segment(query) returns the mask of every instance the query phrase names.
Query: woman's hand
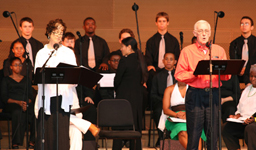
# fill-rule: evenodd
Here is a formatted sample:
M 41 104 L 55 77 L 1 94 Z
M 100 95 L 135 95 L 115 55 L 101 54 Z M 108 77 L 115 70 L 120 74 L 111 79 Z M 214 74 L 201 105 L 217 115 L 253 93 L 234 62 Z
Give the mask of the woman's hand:
M 255 119 L 252 115 L 251 117 L 246 119 L 244 122 L 244 124 L 249 124 L 255 122 Z
M 25 111 L 27 110 L 27 103 L 23 101 L 17 101 L 17 104 L 21 106 L 22 110 Z
M 85 97 L 85 100 L 84 98 L 85 102 L 89 103 L 94 104 L 93 100 L 89 97 Z
M 186 112 L 180 111 L 178 112 L 177 112 L 175 117 L 178 118 L 182 119 L 186 119 Z

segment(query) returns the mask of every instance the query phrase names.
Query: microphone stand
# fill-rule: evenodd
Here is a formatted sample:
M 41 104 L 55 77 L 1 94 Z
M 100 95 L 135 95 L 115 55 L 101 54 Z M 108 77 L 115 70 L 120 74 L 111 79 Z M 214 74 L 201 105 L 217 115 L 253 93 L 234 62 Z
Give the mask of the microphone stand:
M 136 22 L 137 30 L 138 37 L 140 48 L 141 51 L 141 43 L 139 31 L 138 19 L 137 15 L 137 11 L 139 8 L 137 4 L 135 2 L 134 5 L 132 7 L 133 11 L 135 11 Z
M 210 87 L 209 96 L 210 114 L 211 118 L 210 123 L 210 127 L 211 143 L 211 150 L 213 150 L 213 136 L 214 138 L 213 133 L 213 107 L 212 92 L 212 67 L 211 52 L 212 48 L 211 46 L 211 42 L 213 41 L 210 41 L 209 44 L 209 46 L 207 42 L 207 46 L 209 49 L 209 68 L 210 74 L 209 72 L 210 76 Z
M 79 35 L 80 45 L 80 50 L 79 48 L 80 52 L 80 65 L 84 64 L 82 62 L 82 47 L 83 39 L 80 34 L 79 32 L 80 37 Z M 84 86 L 80 85 L 80 108 L 82 106 L 83 100 L 83 95 L 82 97 L 83 93 L 83 87 Z
M 28 102 L 29 104 L 28 90 L 29 86 L 28 88 L 29 83 L 28 85 L 29 79 L 28 62 L 26 59 L 26 65 L 27 73 L 26 71 L 27 75 L 27 92 L 26 101 L 27 105 L 26 108 L 27 106 L 26 116 L 27 114 L 26 119 L 26 126 L 27 130 L 26 135 L 27 144 L 26 146 L 26 150 L 28 150 L 28 144 L 29 146 L 28 141 L 28 105 L 29 107 Z M 16 31 L 19 38 L 19 39 L 20 42 L 23 46 L 25 50 L 25 45 L 22 43 L 21 37 L 16 26 L 12 17 L 11 12 L 9 15 L 13 24 L 14 27 Z M 25 53 L 27 57 L 28 60 L 29 58 L 29 56 L 27 52 L 25 51 Z M 0 41 L 1 43 L 1 39 Z

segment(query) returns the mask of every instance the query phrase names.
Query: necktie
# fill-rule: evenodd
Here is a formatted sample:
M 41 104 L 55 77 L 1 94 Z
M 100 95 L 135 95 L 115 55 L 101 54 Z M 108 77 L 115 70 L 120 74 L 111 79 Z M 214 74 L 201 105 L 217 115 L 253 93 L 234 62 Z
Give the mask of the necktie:
M 246 61 L 244 65 L 244 67 L 245 67 L 248 61 L 248 43 L 247 45 L 248 41 L 247 39 L 244 39 L 244 44 L 242 50 L 242 59 Z
M 162 62 L 165 52 L 165 42 L 164 37 L 162 34 L 161 39 L 159 45 L 159 49 L 158 62 L 158 66 L 159 68 L 163 68 L 164 67 L 163 60 Z
M 169 87 L 169 86 L 173 85 L 173 80 L 172 76 L 171 71 L 168 71 L 167 82 L 167 87 Z
M 88 57 L 88 65 L 90 68 L 94 68 L 96 66 L 95 62 L 95 58 L 94 47 L 93 42 L 91 37 L 89 37 L 90 41 L 89 42 Z
M 33 60 L 32 49 L 31 45 L 29 41 L 30 40 L 27 40 L 26 51 L 29 55 L 29 58 L 32 64 L 33 67 L 34 65 L 33 64 Z

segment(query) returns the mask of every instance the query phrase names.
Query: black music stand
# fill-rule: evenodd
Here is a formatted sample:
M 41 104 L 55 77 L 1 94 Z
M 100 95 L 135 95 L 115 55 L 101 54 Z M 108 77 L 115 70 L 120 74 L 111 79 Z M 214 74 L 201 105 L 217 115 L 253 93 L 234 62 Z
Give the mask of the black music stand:
M 57 144 L 57 150 L 58 150 L 58 120 L 59 106 L 58 85 L 61 84 L 80 84 L 90 88 L 97 84 L 97 83 L 102 77 L 103 76 L 98 73 L 94 72 L 84 67 L 77 67 L 72 65 L 61 63 L 56 67 L 58 68 L 44 68 L 45 80 L 45 84 L 56 84 L 56 99 L 57 103 L 56 108 L 57 113 L 56 120 L 57 127 L 56 131 L 57 137 L 56 136 Z M 42 82 L 42 72 L 40 72 L 41 68 L 36 68 L 35 81 L 33 81 L 37 84 L 43 83 Z M 44 138 L 44 129 L 43 130 L 42 134 Z M 42 127 L 44 128 L 44 123 L 43 123 Z M 44 104 L 44 99 L 43 101 L 43 106 Z M 44 119 L 44 117 L 41 118 Z
M 219 105 L 218 109 L 219 119 L 219 149 L 221 149 L 221 108 L 221 98 L 220 79 L 220 75 L 227 75 L 229 74 L 234 75 L 238 75 L 241 71 L 243 67 L 245 62 L 244 60 L 233 59 L 231 60 L 212 60 L 212 74 L 217 75 L 218 75 L 219 79 L 218 85 L 219 95 Z M 200 61 L 199 61 L 195 70 L 193 74 L 196 75 L 209 75 L 210 71 L 210 64 L 209 66 L 210 61 L 208 60 L 202 60 Z M 211 136 L 213 133 L 212 129 L 213 119 L 213 108 L 212 101 L 210 101 L 211 111 L 211 125 L 210 130 Z M 210 90 L 212 90 L 211 88 Z M 211 140 L 213 140 L 212 138 Z

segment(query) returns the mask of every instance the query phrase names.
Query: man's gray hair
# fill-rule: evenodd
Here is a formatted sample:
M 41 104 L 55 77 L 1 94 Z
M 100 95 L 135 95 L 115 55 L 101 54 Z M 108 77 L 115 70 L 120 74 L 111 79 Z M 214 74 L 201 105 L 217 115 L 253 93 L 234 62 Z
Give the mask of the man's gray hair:
M 210 25 L 207 21 L 203 20 L 201 20 L 197 21 L 194 25 L 194 30 L 196 30 L 197 25 L 200 23 L 207 23 L 209 27 L 209 30 L 211 30 L 211 26 Z

